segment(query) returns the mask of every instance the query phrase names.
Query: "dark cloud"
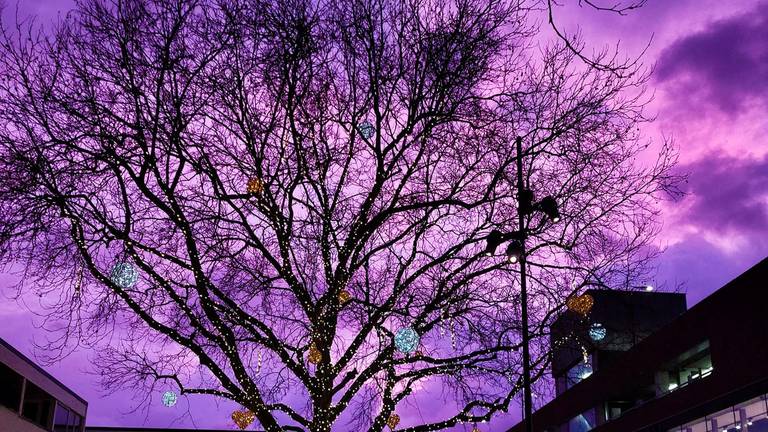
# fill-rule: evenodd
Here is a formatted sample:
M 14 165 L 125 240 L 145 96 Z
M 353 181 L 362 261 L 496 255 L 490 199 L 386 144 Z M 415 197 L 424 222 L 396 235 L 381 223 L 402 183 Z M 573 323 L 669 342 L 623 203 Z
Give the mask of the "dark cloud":
M 727 113 L 734 114 L 741 112 L 753 102 L 768 103 L 768 29 L 768 3 L 763 3 L 749 13 L 713 22 L 701 32 L 690 34 L 674 42 L 663 51 L 658 61 L 655 77 L 656 81 L 670 91 L 677 101 L 690 104 L 708 103 Z
M 684 222 L 696 225 L 706 229 L 721 232 L 735 232 L 764 234 L 768 239 L 768 154 L 761 159 L 742 159 L 714 154 L 708 154 L 694 162 L 677 168 L 680 172 L 688 174 L 688 180 L 683 189 L 687 193 L 681 201 L 690 205 Z

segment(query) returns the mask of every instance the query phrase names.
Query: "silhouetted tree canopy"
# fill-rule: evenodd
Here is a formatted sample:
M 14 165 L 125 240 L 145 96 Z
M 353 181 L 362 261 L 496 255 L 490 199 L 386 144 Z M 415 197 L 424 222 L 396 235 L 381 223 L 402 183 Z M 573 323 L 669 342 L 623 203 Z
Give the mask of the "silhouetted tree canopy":
M 404 419 L 400 431 L 439 430 L 464 422 L 482 421 L 507 410 L 521 385 L 518 268 L 500 253 L 488 258 L 481 253 L 491 230 L 517 230 L 515 161 L 524 157 L 525 180 L 538 197 L 553 195 L 563 217 L 557 224 L 537 213 L 528 216 L 534 373 L 541 377 L 548 362 L 547 325 L 571 295 L 596 281 L 617 288 L 644 278 L 658 225 L 655 194 L 669 185 L 674 154 L 666 147 L 650 155 L 637 127 L 645 118 L 644 71 L 605 52 L 585 63 L 578 52 L 560 41 L 544 43 L 547 22 L 530 19 L 549 2 L 508 0 L 259 0 L 83 0 L 49 33 L 32 26 L 4 27 L 0 58 L 0 262 L 25 270 L 18 291 L 43 293 L 49 327 L 58 335 L 51 347 L 96 346 L 105 386 L 145 389 L 150 396 L 171 388 L 183 395 L 214 395 L 232 400 L 252 411 L 263 429 L 329 431 L 334 426 L 381 432 L 397 407 L 417 400 L 421 386 L 441 386 L 453 414 L 440 418 L 428 412 L 423 424 Z M 394 334 L 405 326 L 421 335 L 417 353 L 405 354 L 395 349 Z M 523 137 L 523 155 L 515 154 L 514 137 Z

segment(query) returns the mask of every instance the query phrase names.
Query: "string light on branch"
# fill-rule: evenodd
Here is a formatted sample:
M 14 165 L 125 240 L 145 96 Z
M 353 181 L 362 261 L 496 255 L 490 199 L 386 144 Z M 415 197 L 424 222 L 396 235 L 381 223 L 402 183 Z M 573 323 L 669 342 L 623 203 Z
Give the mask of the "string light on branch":
M 350 301 L 352 297 L 350 293 L 346 290 L 341 290 L 338 294 L 337 298 L 340 305 L 343 305 Z
M 600 341 L 604 339 L 607 333 L 606 327 L 599 323 L 595 323 L 590 326 L 589 335 L 592 340 L 596 342 Z
M 127 289 L 133 287 L 138 280 L 139 276 L 138 272 L 131 263 L 121 262 L 114 265 L 111 270 L 110 277 L 111 281 L 122 288 Z
M 358 125 L 358 131 L 364 138 L 368 139 L 372 137 L 375 133 L 375 128 L 374 126 L 371 122 L 367 121 L 363 121 L 362 123 Z
M 588 294 L 581 294 L 583 295 L 570 297 L 566 302 L 566 305 L 568 309 L 581 315 L 586 316 L 590 311 L 594 303 L 594 300 L 592 296 Z
M 232 413 L 231 417 L 232 419 L 239 429 L 244 430 L 253 423 L 255 417 L 254 413 L 248 410 L 237 410 Z
M 397 413 L 392 413 L 389 417 L 387 421 L 387 427 L 388 425 L 391 430 L 393 430 L 396 428 L 400 421 L 400 417 Z
M 264 183 L 259 177 L 253 177 L 248 180 L 247 185 L 247 194 L 261 194 L 264 190 Z
M 167 407 L 173 407 L 177 402 L 177 396 L 175 392 L 171 391 L 166 391 L 162 396 L 162 403 Z
M 419 335 L 413 328 L 409 327 L 405 327 L 398 330 L 395 335 L 395 345 L 398 350 L 399 351 L 407 354 L 415 352 L 418 347 L 420 339 Z

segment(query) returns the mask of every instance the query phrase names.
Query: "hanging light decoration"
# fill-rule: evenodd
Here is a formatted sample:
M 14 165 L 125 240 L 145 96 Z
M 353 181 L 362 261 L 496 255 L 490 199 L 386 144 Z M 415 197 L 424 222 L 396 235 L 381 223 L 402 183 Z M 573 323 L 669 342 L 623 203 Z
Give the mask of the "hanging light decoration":
M 261 194 L 264 190 L 264 183 L 259 177 L 253 177 L 248 180 L 247 185 L 247 194 Z
M 389 426 L 392 431 L 396 428 L 400 421 L 400 417 L 397 413 L 392 413 L 389 417 L 387 421 L 387 425 Z
M 481 430 L 476 426 L 478 425 L 475 425 L 472 430 L 472 432 L 481 432 Z
M 604 339 L 607 333 L 606 327 L 599 323 L 595 323 L 590 326 L 589 335 L 592 340 L 596 342 L 600 341 Z
M 341 290 L 338 294 L 337 298 L 340 305 L 343 305 L 350 301 L 352 297 L 350 293 L 346 290 Z
M 138 271 L 130 263 L 124 262 L 119 262 L 112 267 L 110 275 L 110 280 L 114 283 L 122 288 L 127 289 L 133 287 L 136 283 L 138 281 L 139 275 Z
M 167 407 L 173 407 L 177 402 L 177 396 L 175 392 L 171 391 L 166 391 L 162 396 L 162 403 Z
M 408 354 L 416 351 L 418 347 L 420 339 L 419 335 L 413 328 L 409 327 L 405 327 L 398 330 L 395 335 L 395 346 L 400 352 Z
M 375 134 L 375 129 L 374 125 L 370 122 L 366 120 L 367 121 L 364 121 L 358 125 L 358 131 L 364 138 L 369 139 Z
M 570 297 L 566 302 L 567 308 L 572 311 L 580 314 L 586 316 L 590 311 L 594 303 L 594 300 L 592 296 L 588 294 L 581 294 L 583 295 Z
M 322 361 L 322 354 L 319 349 L 318 350 L 315 344 L 316 343 L 312 343 L 309 349 L 309 351 L 307 359 L 309 363 L 317 365 L 318 364 Z
M 237 410 L 232 413 L 231 417 L 240 430 L 245 430 L 249 425 L 253 423 L 255 417 L 254 413 L 248 410 Z

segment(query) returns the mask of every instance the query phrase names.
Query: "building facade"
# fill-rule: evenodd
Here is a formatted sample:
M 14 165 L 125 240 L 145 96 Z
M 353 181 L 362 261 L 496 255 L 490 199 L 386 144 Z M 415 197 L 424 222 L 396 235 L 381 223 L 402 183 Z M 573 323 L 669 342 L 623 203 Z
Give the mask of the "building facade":
M 85 427 L 85 416 L 88 409 L 88 403 L 2 339 L 0 339 L 0 399 L 0 432 L 40 432 L 44 431 L 61 432 L 83 432 Z
M 595 301 L 592 312 L 582 320 L 566 313 L 552 327 L 553 342 L 560 341 L 560 347 L 553 352 L 553 373 L 556 383 L 556 397 L 533 414 L 534 430 L 541 432 L 674 432 L 768 432 L 768 323 L 768 258 L 744 273 L 687 311 L 672 294 L 650 293 L 632 293 L 624 300 L 612 298 L 623 294 L 592 292 Z M 522 432 L 524 425 L 518 424 L 509 432 Z M 582 359 L 578 360 L 578 351 L 582 351 Z M 631 325 L 640 326 L 635 332 Z

